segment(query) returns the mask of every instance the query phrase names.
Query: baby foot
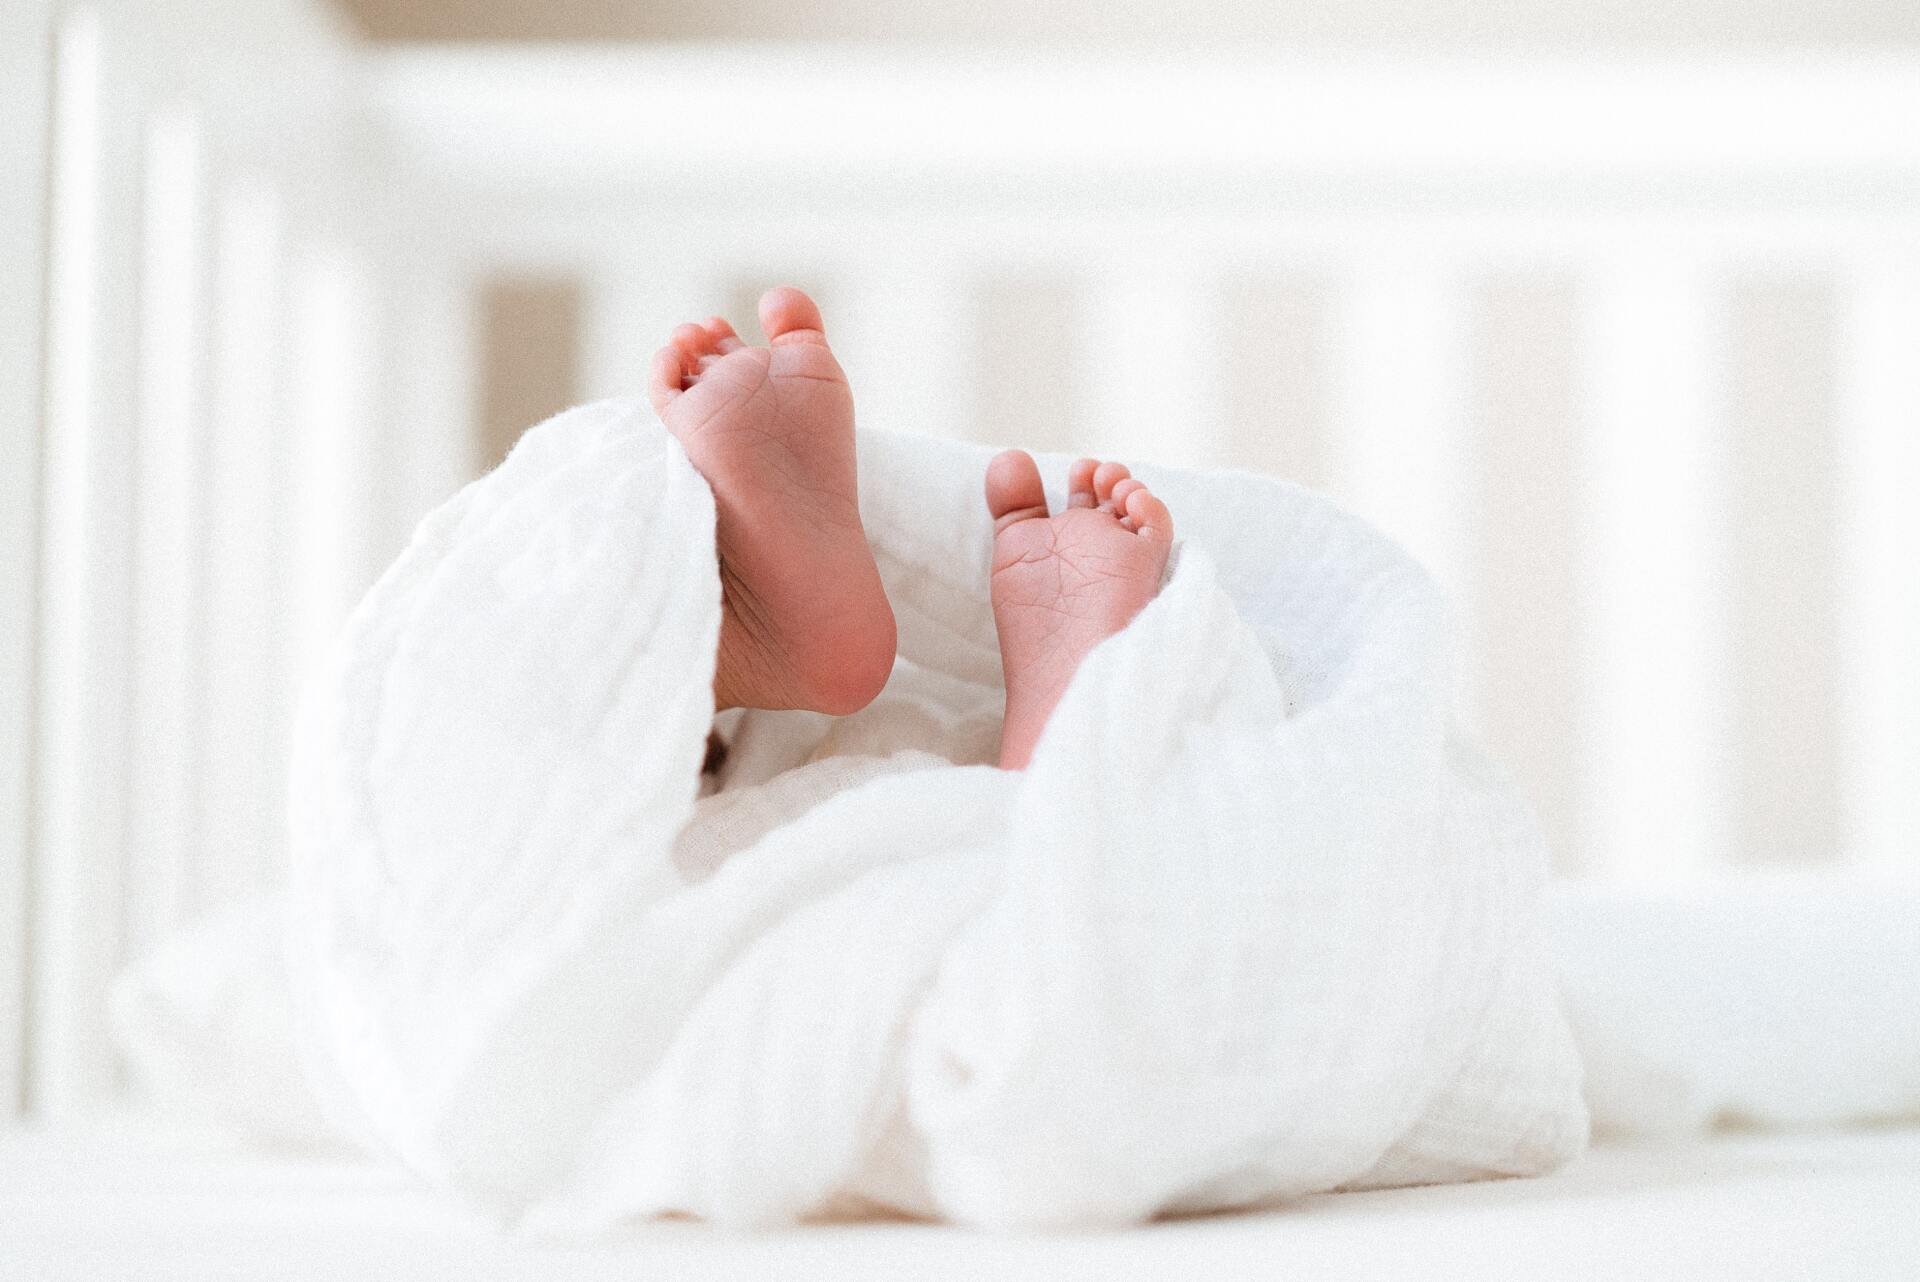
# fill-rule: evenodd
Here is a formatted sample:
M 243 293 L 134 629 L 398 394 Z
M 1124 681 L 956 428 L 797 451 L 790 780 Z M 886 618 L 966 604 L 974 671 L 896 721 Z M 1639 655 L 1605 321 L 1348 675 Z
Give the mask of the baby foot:
M 1121 464 L 1082 459 L 1071 467 L 1067 508 L 1050 517 L 1037 465 L 1025 451 L 1009 450 L 992 459 L 986 477 L 987 503 L 995 522 L 991 596 L 1002 656 L 1007 698 L 999 765 L 1004 769 L 1024 769 L 1050 715 L 1087 652 L 1123 627 L 1157 594 L 1171 546 L 1172 524 L 1169 509 Z
M 723 606 L 714 696 L 719 707 L 801 708 L 843 716 L 868 704 L 886 683 L 896 654 L 896 626 L 858 512 L 853 403 L 846 378 L 824 339 L 820 314 L 810 297 L 782 286 L 763 295 L 758 310 L 769 346 L 748 347 L 722 318 L 680 326 L 653 359 L 648 388 L 654 407 L 714 491 Z

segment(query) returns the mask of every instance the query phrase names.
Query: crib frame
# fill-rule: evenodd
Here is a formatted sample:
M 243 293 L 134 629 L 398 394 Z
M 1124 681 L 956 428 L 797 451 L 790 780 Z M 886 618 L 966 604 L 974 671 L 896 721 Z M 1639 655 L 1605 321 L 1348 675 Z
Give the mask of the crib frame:
M 559 275 L 584 285 L 582 396 L 630 393 L 659 334 L 778 272 L 824 288 L 867 423 L 975 438 L 1018 435 L 975 395 L 982 365 L 1009 352 L 982 315 L 1033 281 L 1059 281 L 1078 416 L 1050 444 L 1181 463 L 1258 465 L 1323 484 L 1411 545 L 1463 600 L 1465 712 L 1540 793 L 1566 872 L 1673 878 L 1783 858 L 1912 872 L 1920 868 L 1920 508 L 1908 496 L 1920 459 L 1920 63 L 1895 58 L 1588 64 L 1539 60 L 1056 61 L 808 50 L 369 49 L 306 0 L 15 2 L 0 28 L 0 161 L 0 290 L 32 305 L 0 310 L 0 714 L 12 727 L 0 791 L 0 1110 L 81 1115 L 118 1090 L 102 997 L 115 970 L 191 917 L 273 882 L 284 858 L 280 800 L 293 688 L 415 520 L 473 470 L 478 287 L 495 275 Z M 1311 362 L 1324 383 L 1315 434 L 1249 434 L 1216 370 L 1224 352 L 1271 335 L 1279 369 Z M 772 146 L 764 124 L 794 100 L 814 104 L 818 134 Z M 1580 414 L 1555 454 L 1528 411 L 1558 396 Z M 1799 602 L 1825 621 L 1772 644 L 1747 644 Z M 719 96 L 730 105 L 691 148 L 678 115 Z M 1766 326 L 1784 314 L 1832 339 L 1811 353 Z M 1258 305 L 1230 304 L 1248 279 L 1287 284 Z

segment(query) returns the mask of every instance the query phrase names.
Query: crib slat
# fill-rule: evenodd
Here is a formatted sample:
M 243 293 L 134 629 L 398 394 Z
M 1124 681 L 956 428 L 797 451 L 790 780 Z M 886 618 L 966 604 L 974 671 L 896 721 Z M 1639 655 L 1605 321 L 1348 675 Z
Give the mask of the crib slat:
M 1725 454 L 1718 383 L 1723 347 L 1716 301 L 1694 264 L 1649 253 L 1598 273 L 1586 284 L 1582 398 L 1589 407 L 1578 451 L 1586 488 L 1581 496 L 1582 657 L 1588 676 L 1580 722 L 1590 732 L 1581 824 L 1590 845 L 1581 866 L 1630 880 L 1680 879 L 1709 868 L 1726 855 L 1725 798 Z
M 1920 506 L 1913 491 L 1920 469 L 1920 258 L 1908 251 L 1862 256 L 1841 282 L 1839 309 L 1840 407 L 1839 412 L 1841 713 L 1843 806 L 1846 850 L 1851 861 L 1891 872 L 1920 875 L 1920 656 Z
M 187 870 L 198 843 L 195 777 L 203 746 L 200 739 L 199 634 L 202 429 L 205 364 L 203 157 L 198 121 L 181 109 L 156 115 L 147 126 L 144 157 L 145 199 L 141 288 L 141 394 L 137 432 L 138 485 L 132 721 L 136 731 L 129 765 L 127 931 L 129 955 L 142 955 L 181 923 L 187 906 Z
M 1464 418 L 1465 296 L 1447 268 L 1414 258 L 1389 256 L 1368 264 L 1345 282 L 1333 316 L 1336 357 L 1331 373 L 1329 485 L 1333 495 L 1382 528 L 1430 569 L 1452 603 L 1456 644 L 1456 706 L 1467 725 L 1477 724 L 1478 641 L 1466 606 L 1473 598 L 1473 566 L 1470 543 L 1475 497 Z
M 25 1103 L 27 959 L 27 924 L 32 851 L 30 787 L 33 776 L 36 596 L 42 438 L 41 395 L 44 348 L 43 255 L 47 208 L 45 147 L 52 47 L 45 0 L 27 0 L 0 11 L 0 172 L 9 176 L 0 186 L 0 296 L 15 303 L 0 310 L 0 457 L 8 461 L 0 470 L 0 724 L 12 729 L 0 737 L 0 1121 L 19 1112 Z
M 376 572 L 365 542 L 373 517 L 373 492 L 381 465 L 374 443 L 370 401 L 376 364 L 367 318 L 374 313 L 369 270 L 358 253 L 338 244 L 320 244 L 303 251 L 293 270 L 291 320 L 292 484 L 287 498 L 291 506 L 291 696 L 317 666 L 347 615 Z
M 202 845 L 193 905 L 201 911 L 229 903 L 254 888 L 281 843 L 281 782 L 275 769 L 274 705 L 285 679 L 276 662 L 283 607 L 276 561 L 279 490 L 276 458 L 282 330 L 283 209 L 279 195 L 264 174 L 234 174 L 217 197 L 214 287 L 213 377 L 207 474 L 206 579 L 206 753 L 200 776 L 199 804 Z
M 127 752 L 133 481 L 140 96 L 138 56 L 124 30 L 103 24 L 99 11 L 82 8 L 64 18 L 57 41 L 49 298 L 49 370 L 42 569 L 41 738 L 38 769 L 30 1106 L 54 1118 L 83 1112 L 111 1089 L 113 1078 L 104 997 L 121 955 Z

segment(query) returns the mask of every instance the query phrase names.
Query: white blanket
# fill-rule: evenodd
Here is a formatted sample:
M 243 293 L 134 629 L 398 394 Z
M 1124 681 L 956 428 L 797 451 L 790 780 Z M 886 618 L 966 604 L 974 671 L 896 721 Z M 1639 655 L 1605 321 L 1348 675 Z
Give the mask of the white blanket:
M 1538 926 L 1542 842 L 1513 791 L 1451 731 L 1445 609 L 1421 569 L 1368 527 L 1300 488 L 1252 476 L 1137 469 L 1174 510 L 1185 538 L 1160 597 L 1082 666 L 1024 774 L 993 769 L 1001 680 L 986 588 L 990 527 L 980 495 L 985 449 L 897 436 L 861 437 L 862 508 L 901 627 L 900 661 L 882 698 L 854 718 L 754 713 L 722 719 L 733 749 L 720 791 L 700 797 L 719 606 L 710 492 L 645 409 L 611 401 L 569 412 L 530 433 L 503 466 L 434 513 L 355 615 L 303 718 L 295 781 L 294 967 L 300 1031 L 333 1110 L 417 1171 L 507 1212 L 570 1228 L 673 1210 L 757 1225 L 867 1204 L 991 1225 L 1108 1224 L 1327 1190 L 1544 1172 L 1580 1149 L 1587 1132 L 1576 1057 L 1544 968 Z

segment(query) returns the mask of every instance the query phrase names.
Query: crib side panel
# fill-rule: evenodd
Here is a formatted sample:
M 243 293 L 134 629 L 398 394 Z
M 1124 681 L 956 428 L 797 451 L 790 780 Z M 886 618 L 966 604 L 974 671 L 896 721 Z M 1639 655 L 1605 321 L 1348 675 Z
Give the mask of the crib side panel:
M 1680 879 L 1772 862 L 1920 868 L 1920 667 L 1920 507 L 1909 498 L 1920 404 L 1911 352 L 1920 349 L 1920 145 L 1884 127 L 1920 99 L 1893 74 L 1581 75 L 1297 66 L 1270 75 L 1066 68 L 1056 76 L 919 66 L 911 94 L 884 64 L 813 67 L 773 54 L 355 49 L 298 0 L 124 1 L 67 18 L 53 126 L 48 430 L 36 429 L 30 380 L 8 380 L 7 454 L 46 462 L 5 471 L 3 575 L 6 712 L 38 715 L 0 777 L 1 915 L 0 996 L 34 1012 L 0 1021 L 0 1086 L 29 1062 L 36 1107 L 77 1112 L 115 1085 L 101 998 L 117 969 L 194 917 L 274 884 L 282 869 L 285 750 L 296 693 L 346 611 L 425 513 L 484 466 L 490 342 L 486 306 L 501 282 L 550 282 L 578 302 L 578 330 L 554 337 L 582 397 L 638 392 L 648 354 L 676 322 L 723 310 L 747 328 L 757 290 L 783 279 L 819 291 L 867 426 L 1278 472 L 1331 491 L 1432 564 L 1459 609 L 1461 712 L 1545 811 L 1561 871 L 1609 878 Z M 742 100 L 817 98 L 835 115 L 796 158 L 769 152 L 755 129 L 718 121 L 696 160 L 657 122 L 732 85 Z M 0 363 L 37 367 L 34 308 L 0 318 Z M 0 271 L 33 272 L 32 190 L 23 220 L 0 224 Z M 1219 127 L 1189 130 L 1165 111 L 1200 82 Z M 1037 141 L 1019 127 L 1072 83 L 1061 130 Z M 6 146 L 33 149 L 28 67 L 27 116 L 8 115 Z M 1790 131 L 1770 102 L 1811 103 Z M 1325 131 L 1260 128 L 1310 114 Z
M 302 602 L 348 595 L 323 572 L 347 541 L 323 534 L 323 554 L 300 531 L 320 518 L 291 500 L 298 466 L 325 480 L 323 461 L 295 450 L 300 429 L 328 455 L 356 458 L 352 424 L 329 436 L 293 411 L 310 394 L 322 408 L 353 404 L 354 360 L 306 326 L 317 315 L 298 268 L 314 245 L 335 244 L 351 260 L 359 239 L 329 212 L 346 186 L 337 162 L 338 66 L 345 44 L 321 10 L 290 1 L 180 5 L 126 1 L 64 7 L 53 45 L 46 414 L 31 671 L 36 703 L 29 743 L 33 828 L 26 936 L 30 946 L 25 1103 L 55 1119 L 88 1113 L 121 1086 L 109 1035 L 107 994 L 116 974 L 197 914 L 279 880 L 284 865 L 284 766 Z M 307 631 L 332 630 L 337 612 Z
M 1920 155 L 1889 121 L 1915 106 L 1899 68 L 1590 68 L 1542 79 L 1517 70 L 1392 76 L 1294 67 L 1262 84 L 1223 72 L 1211 90 L 1246 122 L 1273 119 L 1299 98 L 1334 103 L 1337 135 L 1313 139 L 1224 125 L 1176 166 L 1166 121 L 1145 122 L 1094 72 L 1045 156 L 995 136 L 1005 112 L 985 109 L 915 151 L 911 182 L 898 180 L 899 154 L 852 154 L 827 136 L 791 165 L 722 130 L 696 172 L 644 123 L 704 79 L 695 63 L 520 57 L 512 117 L 482 103 L 476 71 L 448 50 L 377 55 L 373 101 L 412 169 L 486 215 L 458 230 L 470 280 L 535 268 L 571 272 L 591 299 L 581 337 L 592 391 L 632 388 L 645 354 L 677 319 L 730 305 L 739 323 L 756 289 L 788 277 L 823 291 L 867 423 L 983 440 L 1283 471 L 1322 487 L 1382 526 L 1432 566 L 1458 605 L 1460 717 L 1513 771 L 1544 812 L 1563 873 L 1671 881 L 1765 867 L 1917 866 L 1920 837 L 1896 781 L 1912 774 L 1904 665 L 1910 593 L 1886 574 L 1911 534 L 1890 490 L 1911 405 L 1899 347 L 1910 325 L 1898 246 L 1912 242 Z M 1027 92 L 931 66 L 942 101 Z M 836 75 L 836 109 L 859 116 L 885 91 L 855 72 Z M 579 99 L 632 128 L 567 133 Z M 753 70 L 759 93 L 811 74 L 785 64 Z M 484 133 L 498 144 L 484 156 L 459 141 Z M 917 108 L 909 98 L 893 114 L 908 133 Z

